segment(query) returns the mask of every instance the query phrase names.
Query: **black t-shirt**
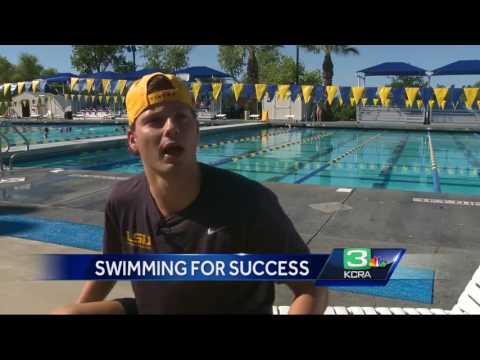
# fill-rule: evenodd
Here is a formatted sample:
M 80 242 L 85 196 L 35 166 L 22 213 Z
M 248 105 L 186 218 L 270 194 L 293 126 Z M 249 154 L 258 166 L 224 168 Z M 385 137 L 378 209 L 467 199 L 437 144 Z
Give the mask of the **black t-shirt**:
M 152 196 L 144 173 L 132 177 L 115 185 L 107 202 L 105 216 L 104 253 L 247 253 L 258 254 L 281 253 L 309 253 L 309 250 L 282 209 L 274 193 L 259 183 L 229 171 L 213 167 L 200 163 L 202 183 L 199 195 L 191 205 L 173 216 L 165 217 L 160 213 Z M 269 282 L 187 282 L 131 281 L 140 313 L 175 314 L 228 313 L 269 313 L 274 300 L 274 284 Z

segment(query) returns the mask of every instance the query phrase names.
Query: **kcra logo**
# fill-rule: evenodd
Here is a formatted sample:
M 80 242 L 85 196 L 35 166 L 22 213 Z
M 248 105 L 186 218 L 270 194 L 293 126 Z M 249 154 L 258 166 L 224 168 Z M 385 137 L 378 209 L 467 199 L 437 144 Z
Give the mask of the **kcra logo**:
M 371 257 L 371 248 L 349 248 L 345 249 L 344 248 L 343 257 L 344 279 L 372 279 L 372 276 L 369 270 L 373 268 L 384 268 L 387 266 L 387 262 L 383 259 L 377 256 Z

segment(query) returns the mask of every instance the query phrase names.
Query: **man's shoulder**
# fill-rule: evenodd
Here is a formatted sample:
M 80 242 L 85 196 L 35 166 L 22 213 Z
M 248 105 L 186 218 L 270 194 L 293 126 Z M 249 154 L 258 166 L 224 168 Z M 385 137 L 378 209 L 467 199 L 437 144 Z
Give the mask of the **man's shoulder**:
M 118 181 L 113 187 L 108 199 L 109 203 L 120 203 L 125 201 L 130 202 L 134 199 L 138 199 L 143 192 L 145 188 L 145 177 L 144 173 L 143 173 L 132 176 L 126 180 Z

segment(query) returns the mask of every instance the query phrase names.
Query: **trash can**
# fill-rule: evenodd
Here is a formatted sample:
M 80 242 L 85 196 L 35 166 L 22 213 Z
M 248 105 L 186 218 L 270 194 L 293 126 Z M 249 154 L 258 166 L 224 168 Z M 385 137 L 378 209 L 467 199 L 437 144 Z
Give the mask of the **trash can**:
M 250 112 L 247 110 L 245 110 L 244 113 L 244 120 L 249 120 L 249 118 Z
M 270 120 L 268 118 L 268 111 L 262 111 L 262 121 L 266 121 Z

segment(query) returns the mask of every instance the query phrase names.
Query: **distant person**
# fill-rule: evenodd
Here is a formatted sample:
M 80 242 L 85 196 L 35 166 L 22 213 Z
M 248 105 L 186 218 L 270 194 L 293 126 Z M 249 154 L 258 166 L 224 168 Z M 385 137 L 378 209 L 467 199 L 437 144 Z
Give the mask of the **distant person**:
M 309 249 L 282 208 L 275 194 L 263 185 L 227 170 L 197 162 L 197 147 L 200 135 L 199 126 L 191 96 L 182 81 L 172 75 L 154 73 L 145 76 L 130 86 L 126 100 L 129 126 L 128 137 L 129 150 L 140 157 L 144 166 L 144 172 L 119 182 L 114 187 L 106 203 L 103 253 L 110 254 L 201 253 L 308 254 Z M 75 304 L 55 310 L 55 314 L 271 314 L 276 291 L 273 282 L 237 282 L 131 281 L 135 298 L 104 300 L 115 286 L 116 281 L 87 281 Z M 290 308 L 290 314 L 324 313 L 328 293 L 326 288 L 316 288 L 313 281 L 289 281 L 284 283 L 293 291 L 293 301 Z M 139 236 L 146 241 L 138 242 Z
M 50 128 L 46 127 L 44 129 L 44 139 L 46 140 L 48 139 L 49 129 Z
M 316 121 L 321 121 L 322 113 L 322 109 L 320 103 L 318 103 L 316 107 Z

